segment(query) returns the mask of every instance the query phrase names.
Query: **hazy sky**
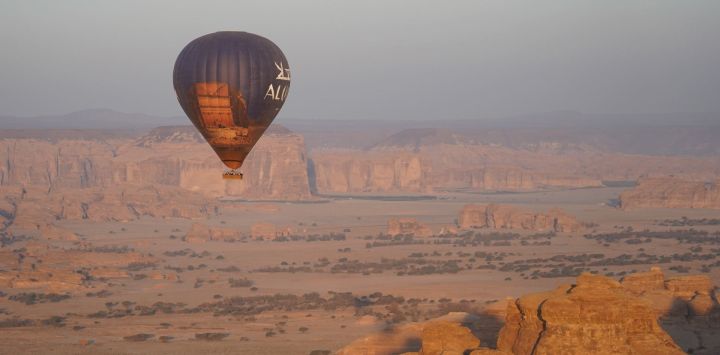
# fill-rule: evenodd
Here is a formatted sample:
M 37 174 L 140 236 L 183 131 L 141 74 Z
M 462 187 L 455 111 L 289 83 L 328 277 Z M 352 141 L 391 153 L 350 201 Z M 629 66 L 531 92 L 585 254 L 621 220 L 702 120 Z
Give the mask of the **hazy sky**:
M 293 72 L 293 85 L 281 116 L 288 118 L 336 118 L 415 119 L 476 118 L 558 110 L 573 110 L 596 113 L 720 112 L 720 0 L 637 1 L 633 0 L 499 1 L 278 1 L 100 1 L 54 1 L 0 0 L 0 115 L 32 115 L 65 113 L 94 107 L 162 115 L 181 115 L 172 87 L 172 69 L 177 54 L 193 38 L 220 30 L 243 30 L 268 37 L 284 50 Z

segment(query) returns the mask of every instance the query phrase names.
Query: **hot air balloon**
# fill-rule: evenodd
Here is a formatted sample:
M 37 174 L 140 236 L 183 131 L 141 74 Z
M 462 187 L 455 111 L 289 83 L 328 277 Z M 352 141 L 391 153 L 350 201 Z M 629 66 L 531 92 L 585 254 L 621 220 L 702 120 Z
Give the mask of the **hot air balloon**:
M 173 75 L 173 84 L 179 103 L 190 120 L 229 169 L 223 174 L 224 178 L 243 178 L 239 170 L 247 156 L 281 109 L 288 94 L 290 82 L 290 71 L 287 60 L 281 50 L 270 40 L 252 33 L 227 31 L 209 34 L 195 39 L 184 48 L 176 59 Z

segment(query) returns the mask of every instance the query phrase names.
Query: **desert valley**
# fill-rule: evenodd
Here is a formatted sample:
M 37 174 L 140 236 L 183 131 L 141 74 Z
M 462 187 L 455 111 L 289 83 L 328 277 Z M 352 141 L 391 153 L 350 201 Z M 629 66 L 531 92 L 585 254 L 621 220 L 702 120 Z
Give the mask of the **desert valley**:
M 176 354 L 201 352 L 263 354 L 557 354 L 582 349 L 595 353 L 712 354 L 720 353 L 720 310 L 716 285 L 720 284 L 720 151 L 718 125 L 605 128 L 478 127 L 458 121 L 443 129 L 409 122 L 366 127 L 360 122 L 291 121 L 271 127 L 243 165 L 244 180 L 222 180 L 220 163 L 192 126 L 165 126 L 149 129 L 3 129 L 0 135 L 0 353 L 137 353 Z M 659 143 L 656 137 L 676 137 Z

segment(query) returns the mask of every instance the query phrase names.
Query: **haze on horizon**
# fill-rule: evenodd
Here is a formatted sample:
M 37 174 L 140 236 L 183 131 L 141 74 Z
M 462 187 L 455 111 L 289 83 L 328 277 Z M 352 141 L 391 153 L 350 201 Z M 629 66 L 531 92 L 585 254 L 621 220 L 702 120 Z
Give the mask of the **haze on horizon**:
M 585 1 L 569 0 L 548 2 L 522 1 L 490 1 L 443 4 L 426 1 L 367 1 L 356 3 L 325 1 L 297 2 L 293 1 L 211 2 L 167 1 L 86 2 L 82 1 L 5 1 L 0 7 L 0 44 L 3 56 L 0 72 L 0 115 L 29 116 L 59 114 L 96 107 L 166 116 L 182 115 L 171 86 L 174 58 L 187 43 L 200 35 L 221 30 L 242 30 L 266 36 L 283 48 L 293 71 L 293 83 L 288 101 L 279 117 L 338 119 L 468 119 L 560 110 L 600 113 L 629 113 L 720 112 L 720 73 L 717 69 L 720 1 Z

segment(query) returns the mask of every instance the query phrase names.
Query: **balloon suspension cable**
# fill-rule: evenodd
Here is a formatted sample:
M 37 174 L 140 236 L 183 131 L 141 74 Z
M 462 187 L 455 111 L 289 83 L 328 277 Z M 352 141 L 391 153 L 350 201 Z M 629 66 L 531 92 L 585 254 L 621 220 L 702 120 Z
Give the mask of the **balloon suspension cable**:
M 223 174 L 223 178 L 226 179 L 235 179 L 242 180 L 243 178 L 243 174 L 238 170 L 240 169 L 226 169 Z

